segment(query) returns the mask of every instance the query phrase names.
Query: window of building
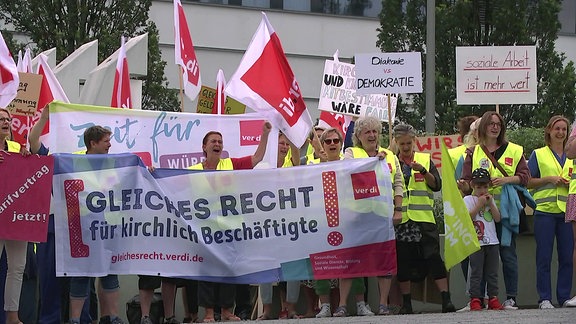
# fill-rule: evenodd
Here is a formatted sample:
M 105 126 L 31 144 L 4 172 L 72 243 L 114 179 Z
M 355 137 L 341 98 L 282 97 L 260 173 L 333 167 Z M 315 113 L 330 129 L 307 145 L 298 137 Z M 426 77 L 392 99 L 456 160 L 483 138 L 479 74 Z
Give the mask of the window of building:
M 239 6 L 256 8 L 286 10 L 337 15 L 377 18 L 382 8 L 381 0 L 187 0 L 194 2 Z
M 576 35 L 576 0 L 563 0 L 562 3 L 562 7 L 560 12 L 558 16 L 561 26 L 560 32 L 564 34 L 569 34 Z

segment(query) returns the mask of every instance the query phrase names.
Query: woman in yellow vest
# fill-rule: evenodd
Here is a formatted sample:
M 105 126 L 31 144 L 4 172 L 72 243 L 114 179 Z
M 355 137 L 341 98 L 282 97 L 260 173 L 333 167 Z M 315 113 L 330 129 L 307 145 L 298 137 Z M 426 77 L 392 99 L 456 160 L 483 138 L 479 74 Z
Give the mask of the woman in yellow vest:
M 4 293 L 4 309 L 6 312 L 6 324 L 17 324 L 21 323 L 18 316 L 19 304 L 24 270 L 26 262 L 27 242 L 23 241 L 5 240 L 0 240 L 0 253 L 5 247 L 8 263 L 5 285 L 5 291 L 0 293 Z M 8 109 L 0 108 L 0 151 L 11 153 L 15 153 L 30 154 L 20 144 L 11 140 L 12 136 L 11 129 L 11 116 Z M 0 168 L 4 159 L 4 152 L 0 153 Z
M 441 181 L 439 173 L 428 153 L 415 152 L 416 136 L 415 129 L 411 125 L 401 124 L 394 127 L 393 134 L 402 173 L 406 187 L 406 196 L 403 201 L 402 223 L 396 226 L 396 235 L 398 270 L 398 279 L 403 301 L 401 314 L 409 314 L 413 313 L 411 301 L 411 279 L 422 279 L 429 274 L 433 278 L 442 296 L 442 312 L 454 312 L 455 308 L 451 301 L 448 289 L 447 275 L 444 263 L 440 255 L 439 240 L 439 233 L 433 212 L 434 200 L 433 192 L 441 190 Z M 414 270 L 421 271 L 420 276 L 413 277 Z
M 333 306 L 338 306 L 339 299 L 337 294 L 333 294 L 335 288 L 338 288 L 338 279 L 326 279 L 324 280 L 307 280 L 303 281 L 309 304 L 306 316 L 320 318 L 331 317 Z M 308 165 L 324 162 L 338 161 L 343 159 L 342 151 L 343 137 L 339 130 L 335 128 L 328 128 L 318 136 L 322 147 L 323 157 L 312 158 L 307 161 Z M 364 289 L 364 283 L 360 279 L 360 287 L 355 287 L 351 289 L 356 291 L 354 288 L 360 289 Z M 320 309 L 316 314 L 314 310 L 318 303 L 318 297 L 320 302 Z
M 204 137 L 202 143 L 202 148 L 205 159 L 203 162 L 191 166 L 187 169 L 202 170 L 229 170 L 252 169 L 264 158 L 269 134 L 272 127 L 269 122 L 264 122 L 261 139 L 254 154 L 252 155 L 239 158 L 221 158 L 224 146 L 222 135 L 219 131 L 209 131 Z
M 551 265 L 555 238 L 556 240 L 558 259 L 558 267 L 556 292 L 558 304 L 565 307 L 569 304 L 573 267 L 572 255 L 574 246 L 572 228 L 571 224 L 565 222 L 565 215 L 569 181 L 573 168 L 572 160 L 566 159 L 564 148 L 567 140 L 568 120 L 562 116 L 553 116 L 549 121 L 546 127 L 544 136 L 546 145 L 533 151 L 528 161 L 528 165 L 532 177 L 527 184 L 537 205 L 534 214 L 534 234 L 536 242 L 536 285 L 539 296 L 539 309 L 546 309 L 555 308 L 552 304 L 551 271 Z
M 459 188 L 466 193 L 471 193 L 469 182 L 471 178 L 472 170 L 479 168 L 485 168 L 490 172 L 492 185 L 489 191 L 493 196 L 498 207 L 500 208 L 500 195 L 505 184 L 513 184 L 526 186 L 530 177 L 530 173 L 523 155 L 523 147 L 507 141 L 505 135 L 505 124 L 500 114 L 494 111 L 484 113 L 479 124 L 478 133 L 479 144 L 467 149 L 461 180 L 459 180 Z M 498 238 L 501 243 L 500 248 L 500 254 L 507 297 L 502 304 L 506 310 L 517 310 L 516 299 L 518 287 L 518 266 L 516 250 L 516 233 L 511 233 L 509 246 L 504 244 L 502 238 L 503 227 L 502 222 L 496 224 Z M 492 161 L 492 158 L 496 160 L 508 176 L 504 175 Z M 484 151 L 491 155 L 489 157 Z
M 401 221 L 402 203 L 402 198 L 404 191 L 401 177 L 397 172 L 399 166 L 398 161 L 392 152 L 379 146 L 382 127 L 381 121 L 373 117 L 363 117 L 355 121 L 354 128 L 354 132 L 352 136 L 353 142 L 353 146 L 346 149 L 344 155 L 344 159 L 375 157 L 385 159 L 390 169 L 393 181 L 394 199 L 394 204 L 393 221 L 395 224 Z M 362 278 L 355 278 L 353 279 L 340 279 L 340 304 L 333 315 L 339 317 L 347 315 L 346 308 L 346 304 L 348 296 L 351 290 L 354 290 L 357 306 L 357 315 L 375 315 L 364 302 L 364 292 L 361 288 L 365 289 Z M 388 295 L 390 290 L 392 274 L 388 276 L 378 277 L 380 296 L 378 315 L 388 315 L 390 312 L 388 305 Z
M 216 131 L 211 131 L 206 134 L 202 141 L 202 148 L 205 160 L 188 168 L 195 170 L 231 170 L 252 169 L 264 158 L 269 134 L 272 127 L 269 122 L 265 122 L 263 126 L 261 139 L 254 154 L 252 155 L 239 158 L 221 158 L 224 147 L 223 139 L 221 133 Z M 199 306 L 205 307 L 205 316 L 203 322 L 215 322 L 214 312 L 214 308 L 217 304 L 221 306 L 221 317 L 222 321 L 240 321 L 241 319 L 234 314 L 233 309 L 235 301 L 236 289 L 234 284 L 206 282 L 200 281 L 198 285 Z

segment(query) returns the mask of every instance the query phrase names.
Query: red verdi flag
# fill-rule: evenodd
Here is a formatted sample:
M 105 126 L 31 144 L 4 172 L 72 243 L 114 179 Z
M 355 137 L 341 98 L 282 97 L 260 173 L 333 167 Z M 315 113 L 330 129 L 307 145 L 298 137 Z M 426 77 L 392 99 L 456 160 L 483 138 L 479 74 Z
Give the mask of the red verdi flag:
M 174 15 L 175 47 L 175 60 L 176 64 L 181 66 L 183 73 L 183 83 L 184 92 L 190 100 L 195 100 L 200 91 L 201 85 L 201 80 L 200 71 L 197 59 L 188 26 L 185 14 L 181 4 L 180 0 L 174 0 Z
M 118 57 L 115 76 L 112 94 L 111 107 L 124 108 L 132 108 L 132 104 L 129 73 L 128 63 L 126 55 L 125 44 L 125 40 L 123 35 L 121 39 L 121 44 L 120 51 Z
M 325 128 L 325 129 L 331 127 L 338 129 L 344 137 L 352 118 L 353 117 L 349 116 L 331 112 L 325 111 L 321 111 L 320 113 L 318 126 Z
M 312 122 L 304 101 L 297 81 L 288 62 L 278 36 L 268 20 L 264 12 L 263 18 L 247 49 L 237 70 L 226 87 L 226 93 L 232 97 L 264 115 L 271 123 L 285 134 L 295 146 L 303 145 L 312 126 Z
M 19 84 L 19 78 L 16 64 L 13 59 L 5 42 L 0 32 L 0 107 L 4 108 L 8 106 L 12 100 L 16 97 Z

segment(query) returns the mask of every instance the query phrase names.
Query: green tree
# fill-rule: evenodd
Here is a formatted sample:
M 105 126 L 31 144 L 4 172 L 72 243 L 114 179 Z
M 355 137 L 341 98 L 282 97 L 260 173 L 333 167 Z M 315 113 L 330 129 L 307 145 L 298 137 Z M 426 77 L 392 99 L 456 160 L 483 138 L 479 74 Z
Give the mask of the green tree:
M 495 109 L 495 105 L 456 106 L 455 50 L 456 46 L 483 46 L 536 45 L 537 61 L 538 103 L 534 105 L 500 105 L 500 112 L 511 127 L 543 127 L 552 115 L 561 114 L 570 119 L 574 119 L 574 108 L 576 104 L 576 75 L 573 61 L 565 64 L 566 56 L 555 51 L 555 43 L 560 26 L 558 19 L 561 4 L 561 0 L 512 0 L 508 1 L 488 0 L 436 0 L 436 77 L 436 131 L 442 133 L 454 131 L 455 123 L 460 117 L 473 114 L 480 115 L 486 111 Z M 383 7 L 380 17 L 381 25 L 376 45 L 384 52 L 405 51 L 418 51 L 422 53 L 424 63 L 426 52 L 426 0 L 383 0 Z M 419 129 L 424 129 L 425 111 L 425 93 L 410 96 L 398 106 L 397 113 L 399 119 L 412 124 Z M 406 105 L 405 101 L 411 101 L 412 105 Z
M 158 45 L 158 31 L 153 22 L 149 21 L 148 13 L 151 5 L 151 0 L 30 0 L 24 1 L 0 0 L 0 19 L 14 26 L 14 30 L 27 35 L 39 50 L 44 50 L 56 47 L 58 61 L 65 58 L 80 46 L 90 41 L 98 39 L 98 58 L 100 63 L 118 49 L 121 35 L 132 37 L 148 32 L 149 39 L 148 64 L 148 76 L 141 78 L 143 82 L 143 96 L 142 105 L 143 109 L 178 111 L 179 107 L 177 95 L 173 90 L 168 89 L 164 71 L 166 62 L 162 61 Z

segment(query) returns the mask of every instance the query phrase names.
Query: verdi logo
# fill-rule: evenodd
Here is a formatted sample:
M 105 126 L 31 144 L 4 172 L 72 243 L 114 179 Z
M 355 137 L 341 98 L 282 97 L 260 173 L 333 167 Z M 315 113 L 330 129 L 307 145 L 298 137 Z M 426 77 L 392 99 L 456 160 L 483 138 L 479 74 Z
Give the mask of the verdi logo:
M 367 171 L 365 172 L 351 174 L 351 178 L 353 190 L 354 198 L 357 200 L 362 199 L 379 196 L 380 194 L 379 189 L 377 184 L 376 175 L 375 171 Z

